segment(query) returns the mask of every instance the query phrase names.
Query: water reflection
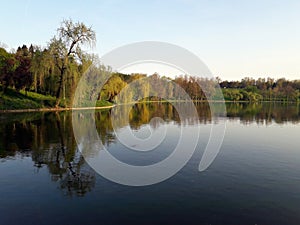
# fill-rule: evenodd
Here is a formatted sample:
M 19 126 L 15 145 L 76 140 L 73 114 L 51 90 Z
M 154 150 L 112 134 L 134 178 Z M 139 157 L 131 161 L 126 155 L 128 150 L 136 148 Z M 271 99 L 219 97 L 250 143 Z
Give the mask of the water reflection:
M 46 165 L 53 181 L 58 182 L 62 190 L 68 195 L 73 195 L 75 194 L 79 196 L 83 195 L 93 187 L 95 180 L 95 174 L 90 170 L 82 169 L 85 163 L 83 158 L 78 151 L 76 147 L 76 143 L 72 132 L 73 132 L 69 113 L 57 113 L 7 114 L 2 115 L 0 130 L 0 134 L 2 138 L 0 142 L 0 158 L 8 158 L 14 156 L 18 153 L 25 154 L 29 153 L 34 163 L 34 165 L 38 170 Z M 15 120 L 15 116 L 20 120 Z M 22 119 L 21 115 L 25 116 Z
M 230 103 L 226 104 L 227 110 L 227 116 L 231 119 L 240 118 L 241 123 L 252 123 L 254 122 L 260 124 L 264 124 L 268 125 L 274 122 L 280 124 L 287 122 L 299 123 L 300 115 L 300 103 L 291 104 L 281 103 L 276 103 L 270 102 L 268 103 L 255 103 L 251 104 L 245 103 Z
M 64 194 L 71 196 L 73 195 L 82 196 L 93 188 L 95 184 L 95 174 L 86 164 L 77 147 L 73 134 L 72 121 L 71 112 L 49 112 L 45 113 L 0 114 L 0 118 L 1 122 L 0 127 L 0 158 L 8 159 L 13 157 L 18 154 L 30 155 L 37 169 L 46 167 L 51 175 L 51 180 L 58 183 L 58 185 Z M 152 118 L 159 117 L 163 119 L 165 123 L 171 123 L 189 125 L 206 124 L 211 122 L 211 116 L 208 104 L 202 103 L 195 103 L 199 117 L 195 118 L 187 118 L 181 122 L 177 112 L 171 104 L 163 103 L 142 103 L 134 105 L 132 108 L 125 106 L 121 106 L 115 110 L 121 110 L 120 115 L 129 115 L 129 124 L 127 119 L 123 118 L 119 118 L 118 129 L 129 125 L 133 130 L 138 130 L 144 125 L 149 124 Z M 227 103 L 227 116 L 233 120 L 238 119 L 244 124 L 253 123 L 264 124 L 268 125 L 274 123 L 282 124 L 288 122 L 299 123 L 300 117 L 299 104 L 289 104 L 261 103 L 252 104 L 242 103 Z M 103 144 L 107 146 L 116 141 L 116 139 L 110 118 L 110 110 L 100 110 L 95 113 L 96 128 Z M 161 121 L 153 119 L 151 125 L 154 129 L 160 126 Z M 179 108 L 187 111 L 189 110 L 184 103 L 176 103 Z M 88 116 L 89 112 L 83 112 L 81 116 Z

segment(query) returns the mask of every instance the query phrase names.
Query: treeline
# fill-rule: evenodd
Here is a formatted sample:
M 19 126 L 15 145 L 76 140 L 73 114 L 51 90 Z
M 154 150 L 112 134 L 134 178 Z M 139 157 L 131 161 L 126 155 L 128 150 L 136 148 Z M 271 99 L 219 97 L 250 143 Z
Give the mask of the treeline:
M 49 42 L 48 46 L 44 48 L 32 45 L 28 46 L 24 45 L 13 52 L 7 52 L 4 48 L 0 48 L 0 88 L 4 94 L 8 88 L 14 89 L 19 92 L 21 90 L 30 91 L 46 95 L 54 96 L 56 99 L 55 106 L 65 106 L 69 104 L 74 94 L 79 79 L 86 70 L 95 60 L 96 56 L 84 52 L 82 47 L 85 45 L 91 45 L 96 41 L 95 33 L 91 28 L 79 22 L 75 23 L 71 20 L 64 20 L 58 29 L 56 34 Z
M 8 52 L 4 48 L 0 48 L 0 97 L 7 92 L 8 89 L 17 91 L 32 92 L 52 96 L 55 101 L 52 106 L 70 106 L 79 80 L 91 65 L 103 71 L 96 56 L 83 51 L 83 46 L 92 46 L 96 39 L 95 32 L 89 27 L 79 22 L 75 23 L 71 20 L 64 20 L 58 29 L 56 34 L 49 42 L 48 46 L 44 48 L 33 45 L 19 47 L 16 51 Z M 211 100 L 222 100 L 222 97 L 229 101 L 299 101 L 300 95 L 300 80 L 289 81 L 283 78 L 275 80 L 271 78 L 263 79 L 244 78 L 240 81 L 222 81 L 219 79 L 212 79 L 196 77 L 186 75 L 177 77 L 173 79 L 155 74 L 148 76 L 144 74 L 130 74 L 113 73 L 105 69 L 109 73 L 110 78 L 97 96 L 98 100 L 105 100 L 111 102 L 119 102 L 134 101 L 149 95 L 148 100 L 161 100 L 162 98 L 170 100 L 181 100 L 186 92 L 192 100 L 200 101 Z M 122 98 L 118 96 L 125 87 L 129 87 L 126 93 L 126 99 Z M 217 88 L 221 87 L 222 92 Z M 154 90 L 151 86 L 155 86 Z
M 263 78 L 256 79 L 250 78 L 245 78 L 240 81 L 222 81 L 219 79 L 212 79 L 188 76 L 180 76 L 173 79 L 155 74 L 148 76 L 145 74 L 132 74 L 112 73 L 111 78 L 107 81 L 99 95 L 99 100 L 105 100 L 116 103 L 118 95 L 123 88 L 135 81 L 135 87 L 131 89 L 131 93 L 133 100 L 137 100 L 142 91 L 145 95 L 153 96 L 148 100 L 160 100 L 158 96 L 164 96 L 170 100 L 180 100 L 182 92 L 178 89 L 177 85 L 181 87 L 189 96 L 193 100 L 197 100 L 201 101 L 209 99 L 218 100 L 222 99 L 216 91 L 220 86 L 225 100 L 234 101 L 299 101 L 300 95 L 300 80 L 289 81 L 283 78 L 277 80 L 270 78 L 265 79 Z M 43 49 L 39 47 L 30 45 L 29 49 L 25 44 L 17 49 L 13 54 L 0 47 L 0 81 L 2 92 L 5 92 L 9 87 L 17 91 L 24 90 L 52 96 L 61 99 L 60 106 L 66 106 L 70 103 L 79 80 L 82 75 L 87 69 L 91 65 L 96 61 L 96 56 L 85 53 L 81 53 L 80 58 L 70 55 L 64 66 L 63 77 L 61 74 L 55 52 L 48 48 Z M 155 88 L 158 93 L 149 93 L 149 86 L 147 89 L 148 82 L 152 83 L 155 82 Z
M 267 101 L 281 101 L 285 102 L 300 101 L 300 80 L 294 80 L 292 81 L 282 78 L 276 80 L 271 78 L 260 78 L 256 79 L 250 78 L 245 78 L 240 81 L 221 81 L 220 78 L 213 79 L 189 76 L 188 75 L 176 77 L 174 80 L 167 77 L 154 74 L 147 77 L 145 74 L 135 74 L 129 75 L 125 74 L 115 73 L 110 80 L 104 87 L 104 89 L 101 93 L 101 98 L 111 101 L 114 100 L 126 102 L 126 99 L 118 99 L 120 91 L 129 84 L 131 89 L 124 94 L 126 98 L 134 101 L 139 99 L 143 96 L 153 96 L 147 99 L 150 100 L 160 100 L 160 96 L 165 96 L 165 99 L 172 100 L 181 100 L 184 95 L 183 92 L 186 92 L 191 99 L 195 101 L 218 100 L 222 100 L 224 96 L 225 101 L 246 101 L 250 102 Z M 156 88 L 152 91 L 149 85 Z
M 43 49 L 37 46 L 30 45 L 29 49 L 25 44 L 24 46 L 18 48 L 15 53 L 9 53 L 4 49 L 0 47 L 0 77 L 1 91 L 5 93 L 8 88 L 14 89 L 19 92 L 21 90 L 34 92 L 45 95 L 49 95 L 66 100 L 67 99 L 71 99 L 74 93 L 73 92 L 76 87 L 78 81 L 84 72 L 92 63 L 92 56 L 86 54 L 82 54 L 80 60 L 76 60 L 69 56 L 68 63 L 64 69 L 64 75 L 61 89 L 61 93 L 57 94 L 59 89 L 59 83 L 61 78 L 59 69 L 56 63 L 55 55 L 47 48 Z
M 219 83 L 221 88 L 222 88 L 225 100 L 240 101 L 263 101 L 261 100 L 268 101 L 300 101 L 300 80 L 295 80 L 291 81 L 284 78 L 281 78 L 276 80 L 272 78 L 261 78 L 255 79 L 247 77 L 239 81 L 220 81 Z

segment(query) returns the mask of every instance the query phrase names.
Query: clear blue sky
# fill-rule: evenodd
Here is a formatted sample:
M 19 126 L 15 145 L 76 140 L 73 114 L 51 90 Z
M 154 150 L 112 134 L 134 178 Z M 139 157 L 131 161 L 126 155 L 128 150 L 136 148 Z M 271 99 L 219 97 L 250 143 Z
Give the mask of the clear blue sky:
M 0 24 L 1 34 L 0 42 L 4 43 L 11 48 L 15 48 L 19 45 L 31 43 L 42 46 L 46 46 L 51 37 L 56 33 L 56 29 L 64 18 L 71 18 L 76 21 L 78 20 L 92 26 L 97 35 L 97 46 L 94 51 L 101 55 L 119 46 L 133 42 L 149 40 L 163 41 L 179 45 L 195 53 L 205 62 L 214 74 L 224 79 L 240 79 L 246 76 L 259 77 L 285 77 L 291 79 L 300 79 L 300 1 L 254 0 L 250 1 L 242 0 L 158 0 L 140 1 L 120 0 L 103 0 L 86 2 L 82 1 L 51 1 L 33 0 L 23 1 L 12 0 L 1 2 Z

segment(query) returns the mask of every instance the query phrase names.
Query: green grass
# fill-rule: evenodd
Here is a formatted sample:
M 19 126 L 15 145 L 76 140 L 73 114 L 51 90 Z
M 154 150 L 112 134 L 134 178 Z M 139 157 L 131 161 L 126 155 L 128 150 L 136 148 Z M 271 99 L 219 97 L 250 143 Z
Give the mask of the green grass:
M 38 93 L 32 92 L 27 92 L 27 96 L 26 95 L 26 92 L 23 90 L 21 90 L 20 93 L 24 95 L 27 97 L 31 98 L 37 100 L 50 100 L 55 101 L 55 97 L 48 95 L 43 95 Z
M 105 100 L 100 100 L 102 101 L 97 101 L 96 103 L 96 107 L 101 107 L 110 106 L 114 105 L 110 102 Z
M 13 89 L 7 89 L 5 93 L 4 93 L 0 91 L 0 110 L 5 110 L 24 109 L 28 109 L 49 108 L 54 108 L 55 106 L 55 97 L 47 95 L 44 95 L 33 92 L 28 92 L 22 91 L 18 92 Z M 101 101 L 97 101 L 96 106 L 97 107 L 99 107 L 112 106 L 113 104 L 107 101 L 103 100 Z M 69 101 L 67 99 L 65 100 L 61 100 L 60 105 L 60 107 L 64 107 L 68 106 Z
M 32 92 L 27 92 L 27 94 L 26 95 L 25 91 L 16 92 L 15 90 L 11 89 L 7 89 L 5 93 L 1 92 L 0 93 L 0 110 L 24 109 L 26 109 L 49 108 L 54 106 L 55 104 L 55 98 L 51 96 L 47 96 Z

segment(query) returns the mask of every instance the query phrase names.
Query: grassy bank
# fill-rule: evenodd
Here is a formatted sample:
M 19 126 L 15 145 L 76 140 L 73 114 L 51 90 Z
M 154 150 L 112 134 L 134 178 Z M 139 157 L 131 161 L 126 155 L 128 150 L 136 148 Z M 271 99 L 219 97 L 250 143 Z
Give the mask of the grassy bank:
M 55 108 L 55 97 L 52 96 L 39 94 L 34 92 L 29 92 L 25 93 L 25 91 L 17 92 L 16 91 L 12 89 L 8 89 L 5 93 L 1 92 L 0 93 L 0 109 L 1 111 L 8 110 L 12 110 L 33 109 L 51 109 Z M 96 106 L 97 107 L 103 107 L 112 106 L 113 104 L 107 101 L 97 101 Z M 64 108 L 64 103 L 63 101 L 60 107 L 63 109 Z

